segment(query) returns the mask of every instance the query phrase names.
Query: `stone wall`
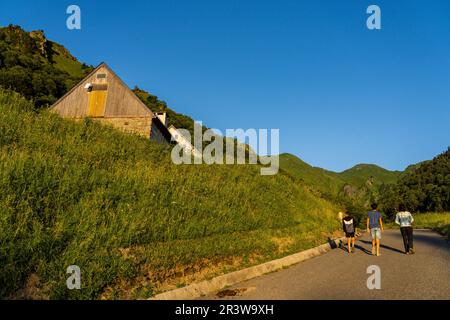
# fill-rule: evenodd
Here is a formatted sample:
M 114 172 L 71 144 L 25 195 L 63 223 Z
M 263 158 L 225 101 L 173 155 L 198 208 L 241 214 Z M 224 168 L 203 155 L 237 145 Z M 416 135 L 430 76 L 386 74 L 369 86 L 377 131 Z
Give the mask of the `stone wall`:
M 135 118 L 95 118 L 94 120 L 102 123 L 111 125 L 116 128 L 125 132 L 133 133 L 138 134 L 147 138 L 151 137 L 150 136 L 150 132 L 152 121 L 152 117 L 139 117 Z

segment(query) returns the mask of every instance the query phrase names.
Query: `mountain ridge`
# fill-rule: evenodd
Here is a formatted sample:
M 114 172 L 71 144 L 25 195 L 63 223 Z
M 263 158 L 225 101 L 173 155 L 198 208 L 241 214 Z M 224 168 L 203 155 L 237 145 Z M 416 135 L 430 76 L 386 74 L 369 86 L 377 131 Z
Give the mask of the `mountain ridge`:
M 289 152 L 279 154 L 280 157 L 295 157 L 302 161 L 302 162 L 310 167 L 315 169 L 319 169 L 331 174 L 335 174 L 340 175 L 350 172 L 367 169 L 368 168 L 375 168 L 375 169 L 393 173 L 401 173 L 413 168 L 418 165 L 422 163 L 414 164 L 409 165 L 405 170 L 393 170 L 387 169 L 375 163 L 359 163 L 341 171 L 336 171 L 332 170 L 322 167 L 313 165 L 305 161 L 301 157 Z

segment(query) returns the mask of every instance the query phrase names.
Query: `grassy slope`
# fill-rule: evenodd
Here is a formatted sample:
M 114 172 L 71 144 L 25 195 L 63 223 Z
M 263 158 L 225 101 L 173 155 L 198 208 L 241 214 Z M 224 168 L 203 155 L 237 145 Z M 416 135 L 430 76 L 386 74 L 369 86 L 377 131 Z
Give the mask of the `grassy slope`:
M 450 213 L 428 213 L 422 214 L 414 215 L 414 228 L 423 228 L 432 229 L 437 231 L 447 236 L 450 241 Z
M 319 168 L 313 167 L 292 154 L 282 154 L 280 157 L 280 168 L 287 173 L 295 178 L 300 180 L 322 192 L 328 194 L 336 195 L 341 189 L 345 182 L 338 177 L 336 173 Z
M 397 171 L 390 171 L 374 165 L 366 165 L 364 164 L 358 165 L 341 173 L 338 173 L 311 166 L 292 154 L 282 154 L 280 157 L 280 168 L 284 171 L 295 178 L 303 181 L 307 184 L 324 193 L 334 195 L 339 193 L 344 185 L 348 184 L 359 187 L 365 186 L 367 181 L 372 179 L 374 184 L 378 186 L 384 183 L 394 183 L 399 177 L 401 173 Z
M 393 183 L 397 181 L 400 176 L 401 172 L 399 171 L 390 171 L 380 167 L 376 165 L 366 164 L 359 164 L 354 167 L 343 172 L 338 174 L 340 178 L 344 180 L 348 183 L 358 185 L 362 185 L 366 183 L 369 179 L 373 178 L 374 184 L 379 185 L 383 183 Z
M 419 229 L 431 229 L 436 231 L 446 236 L 450 241 L 450 213 L 428 213 L 414 214 L 414 220 L 413 227 Z M 387 227 L 392 228 L 398 229 L 399 227 L 395 222 L 389 221 L 386 225 Z
M 85 77 L 87 72 L 85 68 L 83 68 L 83 64 L 77 60 L 62 46 L 52 41 L 53 56 L 52 57 L 55 67 L 60 70 L 66 72 L 75 78 L 81 78 L 81 79 Z
M 213 269 L 218 273 L 230 267 L 227 261 L 233 261 L 234 268 L 256 263 L 284 255 L 318 244 L 339 227 L 334 218 L 336 210 L 330 203 L 313 195 L 300 184 L 295 184 L 286 175 L 260 176 L 258 166 L 176 166 L 171 163 L 168 149 L 145 139 L 122 133 L 94 122 L 71 122 L 45 112 L 37 115 L 30 110 L 31 106 L 18 96 L 0 91 L 0 231 L 0 264 L 2 268 L 0 275 L 0 297 L 18 297 L 20 288 L 31 286 L 35 297 L 71 298 L 125 297 L 129 298 L 148 297 L 169 280 L 194 271 L 208 270 L 220 262 L 222 267 Z M 81 267 L 83 290 L 66 290 L 66 268 L 73 263 Z

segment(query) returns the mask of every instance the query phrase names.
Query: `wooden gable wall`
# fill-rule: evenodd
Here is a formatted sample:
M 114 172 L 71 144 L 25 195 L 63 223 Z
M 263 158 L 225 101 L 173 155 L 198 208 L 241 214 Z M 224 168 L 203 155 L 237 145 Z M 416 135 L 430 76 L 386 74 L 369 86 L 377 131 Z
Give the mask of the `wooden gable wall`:
M 58 101 L 51 107 L 51 111 L 56 113 L 64 118 L 81 119 L 86 117 L 90 117 L 124 131 L 135 133 L 148 137 L 159 142 L 170 142 L 170 135 L 165 127 L 160 125 L 160 122 L 153 113 L 126 85 L 106 64 L 102 64 Z M 90 84 L 91 90 L 85 88 Z
M 100 66 L 67 94 L 53 105 L 52 111 L 57 113 L 61 116 L 67 118 L 81 118 L 93 115 L 89 113 L 90 97 L 95 93 L 96 87 L 102 85 L 106 86 L 106 103 L 103 117 L 154 117 L 153 113 L 148 109 L 130 89 L 106 66 Z M 94 91 L 88 92 L 84 87 L 89 84 L 94 86 Z

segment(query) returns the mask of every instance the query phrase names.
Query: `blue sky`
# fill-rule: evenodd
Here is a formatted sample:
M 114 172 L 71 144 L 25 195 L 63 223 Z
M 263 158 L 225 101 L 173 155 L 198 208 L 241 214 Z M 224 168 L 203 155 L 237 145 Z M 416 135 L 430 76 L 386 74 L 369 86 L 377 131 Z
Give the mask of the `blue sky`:
M 105 60 L 131 87 L 137 85 L 157 95 L 177 111 L 191 116 L 208 126 L 222 130 L 229 128 L 280 128 L 280 151 L 292 153 L 313 165 L 340 171 L 359 163 L 375 163 L 389 169 L 404 169 L 407 165 L 431 158 L 445 150 L 450 144 L 450 0 L 418 1 L 347 0 L 319 1 L 211 1 L 83 1 L 32 1 L 16 0 L 0 2 L 0 25 L 19 24 L 27 30 L 44 29 L 48 38 L 65 45 L 80 61 L 95 65 Z M 69 31 L 66 27 L 66 8 L 71 4 L 80 5 L 82 13 L 82 30 Z M 366 29 L 366 8 L 373 3 L 379 5 L 382 12 L 382 29 L 373 31 Z

